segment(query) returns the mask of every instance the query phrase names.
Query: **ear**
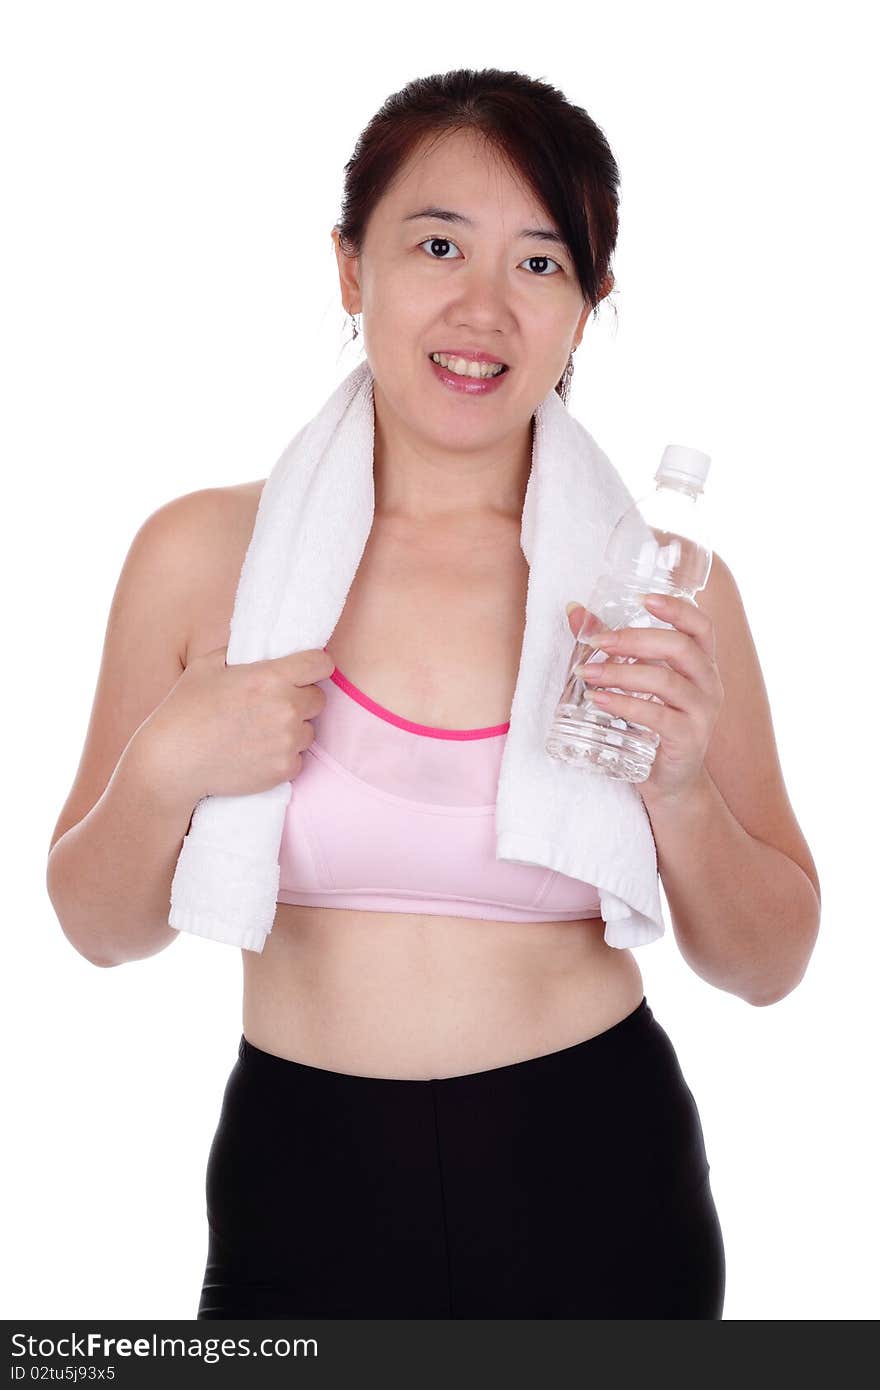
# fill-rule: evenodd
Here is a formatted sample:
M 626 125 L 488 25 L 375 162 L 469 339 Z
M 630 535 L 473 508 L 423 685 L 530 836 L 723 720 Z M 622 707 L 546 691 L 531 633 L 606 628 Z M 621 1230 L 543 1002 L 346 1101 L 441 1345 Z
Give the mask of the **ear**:
M 582 339 L 587 320 L 592 310 L 589 300 L 586 300 L 582 311 L 577 323 L 572 344 L 572 351 L 576 350 Z
M 360 269 L 360 257 L 347 255 L 340 245 L 338 229 L 335 225 L 331 232 L 337 262 L 342 302 L 347 313 L 356 313 L 361 312 Z
M 587 320 L 593 307 L 587 299 L 577 324 L 572 348 L 578 347 L 581 341 Z M 601 283 L 596 303 L 601 302 L 612 290 L 615 282 L 613 274 L 608 270 Z
M 615 278 L 612 272 L 608 271 L 604 277 L 600 288 L 599 297 L 600 300 L 610 293 L 614 286 L 615 282 Z

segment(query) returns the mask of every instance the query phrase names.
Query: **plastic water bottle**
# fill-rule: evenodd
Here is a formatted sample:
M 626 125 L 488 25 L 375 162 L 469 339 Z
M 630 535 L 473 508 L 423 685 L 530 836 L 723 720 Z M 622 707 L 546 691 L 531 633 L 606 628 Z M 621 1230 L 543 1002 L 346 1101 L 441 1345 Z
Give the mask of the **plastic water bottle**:
M 674 627 L 649 613 L 641 604 L 645 595 L 654 592 L 685 598 L 692 602 L 708 580 L 713 556 L 704 531 L 704 517 L 695 510 L 710 468 L 710 455 L 684 446 L 667 445 L 655 476 L 656 490 L 633 504 L 623 515 L 610 535 L 598 581 L 586 606 L 607 630 L 628 627 Z M 553 758 L 620 780 L 642 782 L 649 776 L 660 738 L 652 729 L 596 706 L 591 697 L 593 688 L 574 672 L 575 667 L 601 661 L 667 665 L 661 659 L 615 655 L 591 648 L 587 643 L 586 621 L 574 644 L 565 685 L 544 747 Z M 610 686 L 608 691 L 662 703 L 656 695 Z

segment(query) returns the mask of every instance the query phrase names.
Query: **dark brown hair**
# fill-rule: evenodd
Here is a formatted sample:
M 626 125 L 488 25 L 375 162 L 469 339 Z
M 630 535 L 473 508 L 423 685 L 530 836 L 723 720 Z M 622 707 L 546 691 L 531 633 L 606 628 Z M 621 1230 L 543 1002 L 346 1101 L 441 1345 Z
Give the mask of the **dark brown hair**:
M 416 79 L 387 98 L 360 135 L 346 168 L 341 215 L 336 224 L 341 248 L 348 255 L 360 255 L 371 210 L 419 143 L 460 130 L 475 131 L 525 180 L 554 221 L 572 257 L 583 296 L 598 310 L 598 296 L 617 241 L 619 169 L 603 132 L 582 107 L 571 104 L 558 88 L 515 71 L 459 69 Z M 567 371 L 555 388 L 565 401 L 567 393 Z

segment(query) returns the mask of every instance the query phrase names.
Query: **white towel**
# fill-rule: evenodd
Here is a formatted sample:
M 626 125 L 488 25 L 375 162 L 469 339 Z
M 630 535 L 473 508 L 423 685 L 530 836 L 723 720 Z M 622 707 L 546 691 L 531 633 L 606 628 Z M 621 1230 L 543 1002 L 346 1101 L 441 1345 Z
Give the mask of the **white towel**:
M 607 943 L 620 949 L 646 944 L 664 934 L 655 845 L 650 822 L 637 786 L 560 762 L 545 752 L 545 741 L 565 680 L 574 642 L 564 606 L 571 598 L 588 604 L 612 527 L 634 499 L 606 456 L 552 389 L 536 409 L 532 465 L 522 512 L 521 547 L 530 567 L 521 657 L 499 777 L 496 811 L 496 855 L 501 860 L 548 867 L 597 887 Z M 326 647 L 335 629 L 372 527 L 374 512 L 374 415 L 372 370 L 366 360 L 351 371 L 285 449 L 265 483 L 236 592 L 226 659 L 230 665 Z M 292 783 L 288 781 L 260 793 L 205 797 L 198 803 L 173 876 L 170 926 L 260 953 L 273 924 L 280 876 L 279 852 Z

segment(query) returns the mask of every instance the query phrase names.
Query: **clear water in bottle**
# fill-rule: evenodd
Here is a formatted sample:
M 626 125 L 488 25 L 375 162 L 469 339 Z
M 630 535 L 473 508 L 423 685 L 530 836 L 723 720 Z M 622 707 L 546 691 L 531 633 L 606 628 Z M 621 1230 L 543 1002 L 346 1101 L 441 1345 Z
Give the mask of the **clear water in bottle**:
M 705 536 L 705 518 L 694 510 L 710 467 L 709 455 L 683 446 L 668 445 L 655 475 L 656 490 L 627 509 L 610 536 L 597 583 L 585 606 L 608 631 L 628 626 L 673 628 L 645 610 L 641 599 L 648 593 L 664 593 L 696 602 L 695 594 L 706 586 L 713 556 Z M 575 641 L 563 689 L 545 744 L 546 753 L 558 760 L 620 780 L 640 782 L 649 778 L 660 736 L 647 725 L 624 718 L 594 704 L 592 690 L 603 688 L 613 693 L 659 702 L 656 695 L 613 686 L 590 686 L 574 668 L 603 660 L 611 664 L 634 663 L 666 665 L 662 660 L 615 655 L 590 647 L 584 631 Z

